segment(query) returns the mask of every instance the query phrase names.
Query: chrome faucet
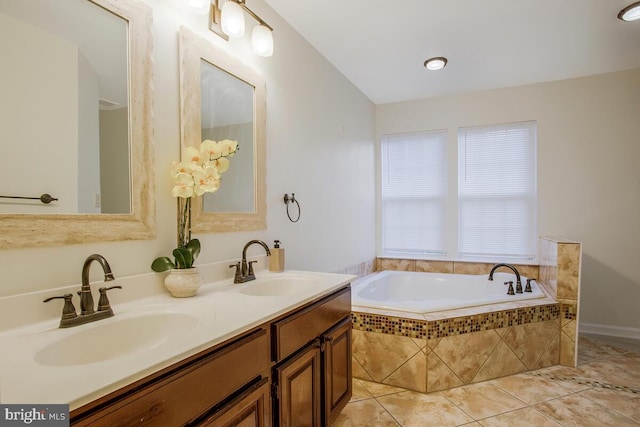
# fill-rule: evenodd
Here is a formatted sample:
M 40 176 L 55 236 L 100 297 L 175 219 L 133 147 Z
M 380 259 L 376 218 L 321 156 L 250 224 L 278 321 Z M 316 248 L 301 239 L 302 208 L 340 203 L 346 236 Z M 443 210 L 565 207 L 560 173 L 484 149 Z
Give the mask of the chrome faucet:
M 80 315 L 78 315 L 72 301 L 73 294 L 68 293 L 61 296 L 56 296 L 45 299 L 43 302 L 48 302 L 54 299 L 64 299 L 65 303 L 60 323 L 60 328 L 65 328 L 79 325 L 99 320 L 110 317 L 114 315 L 107 296 L 107 291 L 115 288 L 122 289 L 122 286 L 103 287 L 99 289 L 100 295 L 97 312 L 94 308 L 94 303 L 89 280 L 90 267 L 92 262 L 96 261 L 102 266 L 105 282 L 113 281 L 114 279 L 110 266 L 104 257 L 98 254 L 92 254 L 85 260 L 82 271 L 82 284 L 81 289 L 78 293 L 80 297 Z
M 258 244 L 262 246 L 265 250 L 267 255 L 270 256 L 271 255 L 270 250 L 267 244 L 262 241 L 258 240 L 252 240 L 245 244 L 242 253 L 242 258 L 241 262 L 228 266 L 231 268 L 235 267 L 236 269 L 234 280 L 234 283 L 244 283 L 248 281 L 255 280 L 255 274 L 253 268 L 253 263 L 258 261 L 253 261 L 247 262 L 246 254 L 247 250 L 250 246 L 254 244 Z
M 516 267 L 510 264 L 501 263 L 493 266 L 489 274 L 488 280 L 493 281 L 493 275 L 496 269 L 501 268 L 499 267 L 504 267 L 508 268 L 512 270 L 516 276 L 516 292 L 518 293 L 522 293 L 522 286 L 520 273 L 518 271 Z

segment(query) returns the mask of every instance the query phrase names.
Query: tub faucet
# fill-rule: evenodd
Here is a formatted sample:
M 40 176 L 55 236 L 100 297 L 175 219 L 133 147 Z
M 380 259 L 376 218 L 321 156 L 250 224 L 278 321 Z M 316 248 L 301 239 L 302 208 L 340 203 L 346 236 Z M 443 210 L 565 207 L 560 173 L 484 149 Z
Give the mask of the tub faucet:
M 517 282 L 516 288 L 520 288 L 520 293 L 522 288 L 521 277 L 516 267 L 510 264 L 501 263 L 493 266 L 489 274 L 488 280 L 493 281 L 493 275 L 496 269 L 501 268 L 499 267 L 504 267 L 508 268 L 512 270 L 516 276 L 516 284 Z
M 123 286 L 115 286 L 99 289 L 100 295 L 97 312 L 94 308 L 94 302 L 91 290 L 89 278 L 90 267 L 92 262 L 96 261 L 102 266 L 105 282 L 113 281 L 114 279 L 110 266 L 104 257 L 98 254 L 92 254 L 85 260 L 82 271 L 82 284 L 81 289 L 78 293 L 80 296 L 80 314 L 78 315 L 72 302 L 72 294 L 68 293 L 62 296 L 56 296 L 45 299 L 44 302 L 48 302 L 54 299 L 64 299 L 65 303 L 62 316 L 60 323 L 61 328 L 71 327 L 99 320 L 113 316 L 114 314 L 107 297 L 107 291 L 116 288 L 121 289 Z
M 236 267 L 236 273 L 234 279 L 234 283 L 243 283 L 248 281 L 255 280 L 255 275 L 252 264 L 257 261 L 253 261 L 247 262 L 246 255 L 247 250 L 250 246 L 254 244 L 258 244 L 262 246 L 265 250 L 267 255 L 270 256 L 271 255 L 270 250 L 267 244 L 260 240 L 252 240 L 245 244 L 242 253 L 242 259 L 240 263 L 230 265 L 229 267 Z

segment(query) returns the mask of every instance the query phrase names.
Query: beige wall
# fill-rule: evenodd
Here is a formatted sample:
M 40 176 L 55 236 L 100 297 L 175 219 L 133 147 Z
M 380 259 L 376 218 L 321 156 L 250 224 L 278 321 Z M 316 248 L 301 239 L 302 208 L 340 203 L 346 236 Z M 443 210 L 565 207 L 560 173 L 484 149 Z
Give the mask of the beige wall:
M 58 213 L 77 212 L 78 197 L 77 193 L 78 163 L 77 157 L 78 131 L 77 119 L 78 111 L 78 49 L 74 44 L 0 13 L 0 51 L 2 55 L 2 65 L 0 69 L 0 115 L 2 122 L 0 129 L 0 195 L 35 197 L 47 192 L 60 200 L 52 205 L 7 203 L 1 199 L 3 213 L 25 212 L 44 213 Z M 45 69 L 40 66 L 42 57 L 50 58 Z M 28 179 L 35 175 L 48 177 L 46 181 Z M 60 168 L 60 162 L 66 162 L 66 167 Z M 17 161 L 7 159 L 22 159 Z
M 84 259 L 92 253 L 100 253 L 108 259 L 116 277 L 151 273 L 150 264 L 159 255 L 169 255 L 176 242 L 176 201 L 170 194 L 171 184 L 169 173 L 171 163 L 179 158 L 180 146 L 179 115 L 179 70 L 178 29 L 183 25 L 205 37 L 265 76 L 267 93 L 267 231 L 196 235 L 202 241 L 202 252 L 196 264 L 241 258 L 243 244 L 255 238 L 271 243 L 278 238 L 286 249 L 287 268 L 326 271 L 337 270 L 375 258 L 374 180 L 374 105 L 261 0 L 252 1 L 251 8 L 274 28 L 275 54 L 270 58 L 255 57 L 250 49 L 250 30 L 243 39 L 226 42 L 208 30 L 206 17 L 193 14 L 185 1 L 145 0 L 153 9 L 154 64 L 155 74 L 153 79 L 155 130 L 154 142 L 157 219 L 157 239 L 148 241 L 75 245 L 50 248 L 0 250 L 0 296 L 79 283 Z M 302 218 L 293 225 L 286 217 L 283 194 L 294 192 L 302 207 Z M 259 254 L 259 247 L 253 246 L 249 251 L 250 256 Z M 94 267 L 91 278 L 102 280 Z
M 640 277 L 637 266 L 640 255 L 640 223 L 637 219 L 640 211 L 640 135 L 637 128 L 640 115 L 640 69 L 562 81 L 376 106 L 377 136 L 386 133 L 448 128 L 451 146 L 456 144 L 457 127 L 529 120 L 538 120 L 538 201 L 539 234 L 560 236 L 583 243 L 583 271 L 580 320 L 582 325 L 595 326 L 603 330 L 640 337 L 640 314 L 637 309 L 640 298 Z

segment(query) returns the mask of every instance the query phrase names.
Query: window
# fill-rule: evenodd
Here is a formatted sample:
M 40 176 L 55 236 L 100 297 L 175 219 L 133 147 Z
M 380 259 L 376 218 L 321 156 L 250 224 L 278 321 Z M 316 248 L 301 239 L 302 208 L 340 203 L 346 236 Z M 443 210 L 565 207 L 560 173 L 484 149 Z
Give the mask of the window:
M 446 227 L 447 178 L 447 131 L 442 131 L 407 134 L 387 135 L 382 138 L 382 195 L 381 199 L 382 217 L 382 252 L 387 255 L 407 254 L 417 256 L 432 254 L 443 255 L 446 251 L 445 231 Z
M 419 258 L 435 258 L 525 262 L 535 260 L 537 251 L 536 122 L 522 122 L 500 125 L 458 129 L 457 170 L 453 161 L 449 170 L 447 153 L 455 153 L 455 147 L 447 147 L 447 131 L 439 131 L 388 135 L 382 136 L 381 239 L 383 256 L 405 256 Z
M 459 258 L 510 259 L 523 261 L 535 259 L 537 250 L 536 192 L 536 122 L 527 122 L 474 128 L 463 128 L 458 131 L 458 251 Z

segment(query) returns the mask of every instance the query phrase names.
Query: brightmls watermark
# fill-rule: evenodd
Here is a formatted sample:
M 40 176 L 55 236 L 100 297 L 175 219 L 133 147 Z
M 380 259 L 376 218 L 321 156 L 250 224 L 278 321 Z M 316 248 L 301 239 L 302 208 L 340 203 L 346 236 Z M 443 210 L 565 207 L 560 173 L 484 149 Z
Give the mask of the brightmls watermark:
M 69 420 L 69 405 L 65 404 L 0 404 L 0 427 L 32 426 L 43 427 L 67 427 L 70 425 Z

